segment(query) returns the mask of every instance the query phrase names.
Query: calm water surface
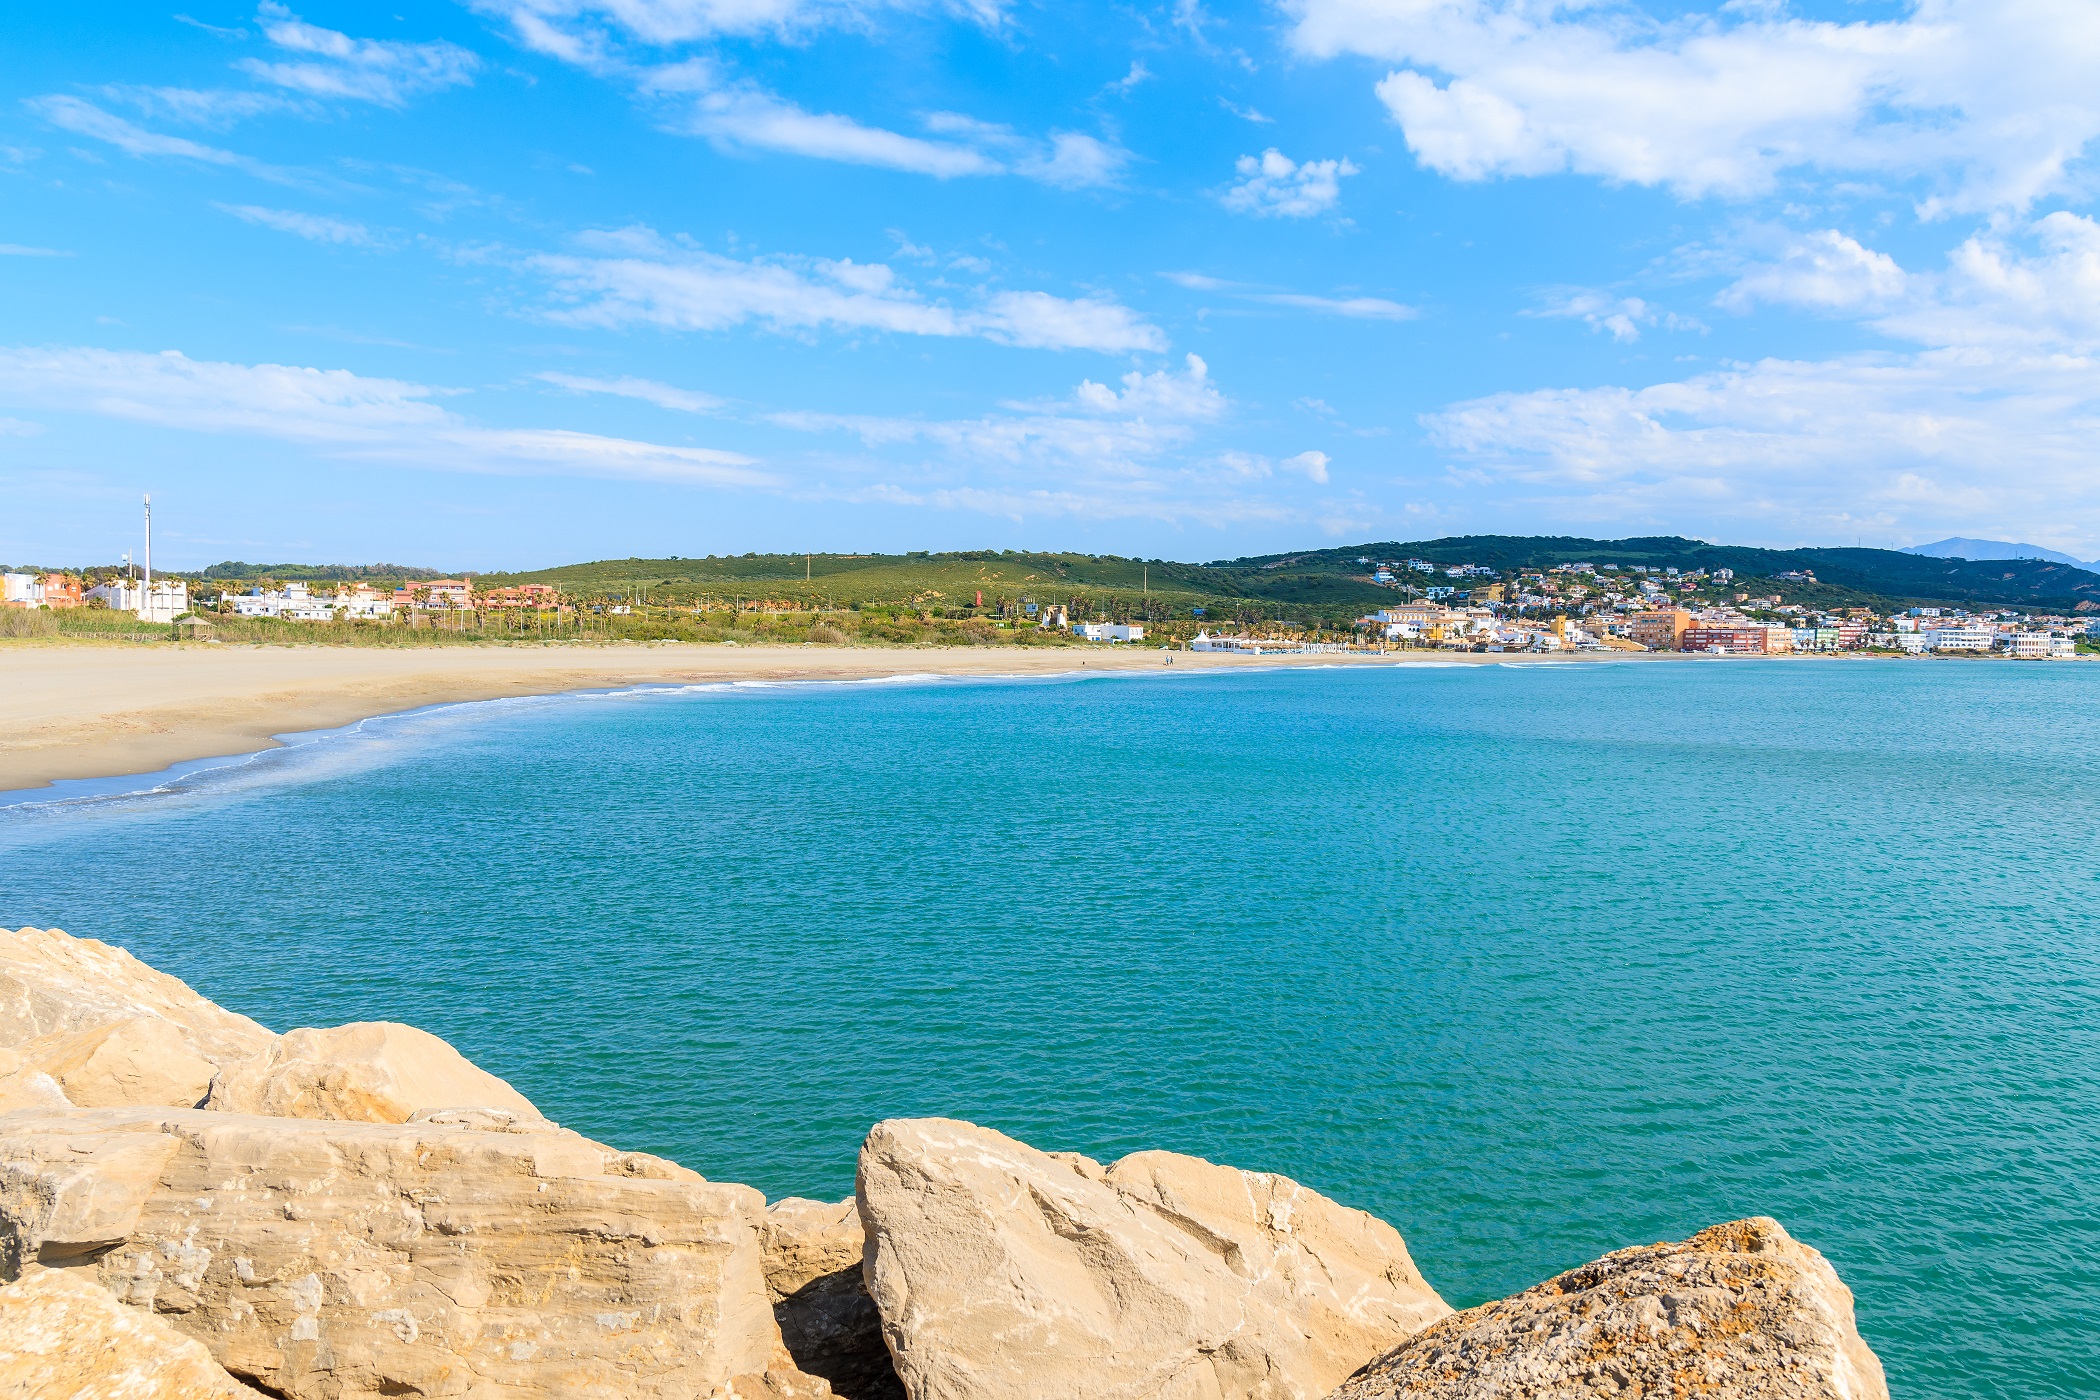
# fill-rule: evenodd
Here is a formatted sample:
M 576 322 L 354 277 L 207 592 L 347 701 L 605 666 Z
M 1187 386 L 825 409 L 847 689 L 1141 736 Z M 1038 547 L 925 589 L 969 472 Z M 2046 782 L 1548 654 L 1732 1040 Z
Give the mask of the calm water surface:
M 441 1033 L 571 1127 L 779 1195 L 849 1193 L 859 1136 L 881 1116 L 947 1114 L 1102 1158 L 1154 1146 L 1285 1173 L 1398 1224 L 1430 1281 L 1459 1306 L 1507 1293 L 1610 1249 L 1765 1212 L 1834 1259 L 1899 1397 L 2044 1397 L 2100 1394 L 2100 751 L 2100 666 L 1870 662 L 1501 666 L 720 689 L 501 702 L 400 718 L 140 797 L 0 812 L 0 919 L 110 939 L 274 1027 L 399 1018 Z

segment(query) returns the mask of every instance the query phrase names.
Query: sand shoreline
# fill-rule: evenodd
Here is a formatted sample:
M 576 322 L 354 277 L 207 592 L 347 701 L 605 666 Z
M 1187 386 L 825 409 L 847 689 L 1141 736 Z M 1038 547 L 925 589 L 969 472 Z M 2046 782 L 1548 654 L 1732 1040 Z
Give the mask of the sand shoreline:
M 748 680 L 847 680 L 920 673 L 955 675 L 1049 675 L 1079 670 L 1165 670 L 1169 653 L 1135 648 L 991 648 L 749 647 L 668 643 L 387 648 L 307 646 L 139 646 L 25 642 L 0 646 L 0 689 L 7 721 L 0 729 L 0 793 L 33 789 L 61 780 L 152 774 L 194 760 L 239 756 L 279 746 L 275 736 L 341 727 L 359 720 L 444 703 L 649 683 Z M 1207 669 L 1306 664 L 1406 664 L 1410 661 L 1503 659 L 1427 652 L 1393 656 L 1248 657 L 1172 652 L 1173 668 Z

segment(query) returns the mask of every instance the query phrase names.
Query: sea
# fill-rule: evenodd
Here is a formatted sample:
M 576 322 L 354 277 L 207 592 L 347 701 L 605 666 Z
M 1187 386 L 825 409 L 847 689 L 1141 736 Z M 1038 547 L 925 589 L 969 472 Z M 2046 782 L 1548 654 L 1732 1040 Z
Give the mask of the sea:
M 441 1034 L 571 1128 L 779 1196 L 845 1197 L 866 1127 L 887 1116 L 949 1115 L 1098 1159 L 1156 1147 L 1285 1175 L 1397 1225 L 1428 1280 L 1459 1307 L 1511 1293 L 1605 1252 L 1763 1213 L 1835 1263 L 1898 1398 L 2095 1396 L 2100 1378 L 2100 665 L 1865 661 L 1467 664 L 664 687 L 434 707 L 165 776 L 0 796 L 0 925 L 57 927 L 116 943 L 274 1029 L 391 1018 Z

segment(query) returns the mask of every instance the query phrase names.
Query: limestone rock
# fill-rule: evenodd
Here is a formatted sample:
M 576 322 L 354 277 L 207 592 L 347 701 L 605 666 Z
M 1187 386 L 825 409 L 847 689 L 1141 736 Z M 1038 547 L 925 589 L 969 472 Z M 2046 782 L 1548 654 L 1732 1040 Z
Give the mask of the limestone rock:
M 204 1345 L 180 1335 L 142 1309 L 126 1307 L 80 1270 L 42 1270 L 0 1289 L 0 1396 L 32 1400 L 255 1400 L 257 1392 L 240 1385 L 214 1361 Z
M 468 1108 L 500 1109 L 537 1121 L 540 1111 L 506 1082 L 478 1068 L 441 1038 L 411 1026 L 386 1022 L 360 1022 L 329 1029 L 298 1029 L 286 1033 L 256 1057 L 223 1068 L 206 1107 L 226 1112 L 397 1124 L 433 1110 Z
M 901 1400 L 904 1394 L 883 1338 L 880 1315 L 862 1280 L 864 1229 L 853 1197 L 836 1204 L 789 1197 L 769 1207 L 762 1233 L 766 1282 L 785 1346 L 800 1370 L 824 1378 L 843 1400 Z
M 1339 1205 L 1282 1176 L 1237 1170 L 1166 1152 L 1136 1153 L 1107 1168 L 1080 1156 L 1051 1157 L 995 1132 L 952 1120 L 889 1120 L 873 1128 L 860 1155 L 858 1199 L 867 1234 L 866 1277 L 900 1376 L 912 1400 L 1018 1400 L 1052 1393 L 1075 1400 L 1314 1400 L 1367 1361 L 1451 1311 L 1419 1276 L 1397 1231 L 1375 1218 Z
M 273 1038 L 268 1030 L 205 999 L 176 978 L 151 968 L 121 949 L 54 930 L 0 930 L 0 1048 L 15 1048 L 40 1037 L 87 1030 L 144 1016 L 173 1023 L 192 1053 L 215 1064 L 230 1063 L 265 1051 Z
M 204 1345 L 233 1376 L 298 1400 L 402 1394 L 625 1400 L 824 1395 L 823 1381 L 797 1374 L 786 1355 L 768 1302 L 760 1244 L 764 1199 L 748 1187 L 712 1183 L 664 1159 L 620 1152 L 544 1123 L 466 1112 L 403 1125 L 263 1117 L 198 1110 L 124 1108 L 13 1115 L 0 1135 L 0 1274 L 11 1277 L 36 1264 L 78 1263 L 121 1301 L 150 1311 Z
M 1588 1400 L 1598 1394 L 1725 1400 L 1888 1400 L 1882 1365 L 1855 1329 L 1852 1296 L 1820 1253 L 1795 1241 L 1771 1218 L 1753 1218 L 1712 1227 L 1686 1241 L 1619 1250 L 1517 1295 L 1448 1317 L 1376 1361 L 1335 1391 L 1332 1400 L 1469 1400 L 1489 1395 L 1514 1400 Z
M 214 1074 L 214 1065 L 191 1051 L 189 1040 L 175 1022 L 156 1016 L 140 1016 L 105 1023 L 85 1030 L 54 1032 L 0 1053 L 0 1110 L 23 1105 L 110 1107 L 133 1105 L 194 1107 L 203 1101 Z

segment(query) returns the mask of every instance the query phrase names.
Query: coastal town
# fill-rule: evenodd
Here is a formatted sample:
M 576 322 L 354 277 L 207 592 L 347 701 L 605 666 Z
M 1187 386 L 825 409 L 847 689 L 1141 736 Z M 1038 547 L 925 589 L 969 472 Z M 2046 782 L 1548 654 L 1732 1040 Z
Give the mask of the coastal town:
M 0 604 L 15 609 L 126 615 L 197 637 L 232 619 L 303 625 L 285 636 L 326 641 L 329 628 L 396 628 L 513 633 L 528 619 L 543 629 L 606 627 L 618 622 L 706 620 L 711 613 L 810 614 L 808 640 L 846 639 L 835 620 L 912 618 L 972 624 L 978 641 L 1029 633 L 1032 639 L 1258 655 L 1426 650 L 1487 653 L 1670 652 L 1701 655 L 1766 656 L 1838 653 L 2065 659 L 2100 650 L 2100 619 L 2013 609 L 1819 607 L 1786 599 L 1786 590 L 1818 583 L 1811 571 L 1793 571 L 1763 580 L 1738 579 L 1733 571 L 1569 562 L 1535 570 L 1366 556 L 1356 560 L 1363 581 L 1396 595 L 1393 603 L 1346 618 L 1259 617 L 1202 606 L 1179 608 L 1080 594 L 1054 602 L 1017 592 L 894 606 L 855 604 L 828 612 L 790 600 L 671 600 L 563 590 L 547 583 L 487 584 L 470 576 L 325 583 L 299 579 L 201 583 L 124 566 L 116 573 L 10 572 L 0 577 Z

